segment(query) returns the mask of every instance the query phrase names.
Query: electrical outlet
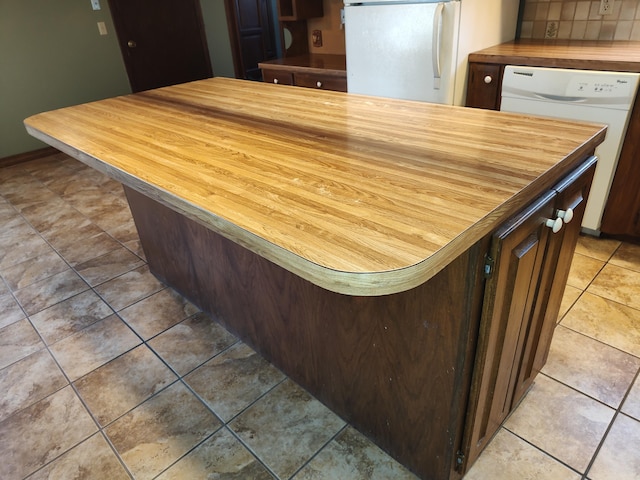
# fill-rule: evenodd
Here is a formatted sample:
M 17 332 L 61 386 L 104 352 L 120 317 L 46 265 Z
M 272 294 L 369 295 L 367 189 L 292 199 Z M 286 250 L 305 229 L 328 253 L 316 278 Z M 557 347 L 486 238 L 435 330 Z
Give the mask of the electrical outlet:
M 611 15 L 613 12 L 613 8 L 614 0 L 600 0 L 600 4 L 599 13 L 601 15 Z

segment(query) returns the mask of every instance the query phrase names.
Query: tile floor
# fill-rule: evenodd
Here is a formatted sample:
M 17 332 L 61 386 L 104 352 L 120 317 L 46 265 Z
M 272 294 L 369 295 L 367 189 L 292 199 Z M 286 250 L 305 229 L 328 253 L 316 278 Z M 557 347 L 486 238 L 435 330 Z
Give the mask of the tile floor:
M 281 479 L 416 479 L 409 473 L 249 348 L 149 274 L 120 185 L 60 153 L 40 160 L 0 170 L 0 392 L 0 479 Z M 640 251 L 639 246 L 581 236 L 548 364 L 524 399 L 464 479 L 640 479 Z

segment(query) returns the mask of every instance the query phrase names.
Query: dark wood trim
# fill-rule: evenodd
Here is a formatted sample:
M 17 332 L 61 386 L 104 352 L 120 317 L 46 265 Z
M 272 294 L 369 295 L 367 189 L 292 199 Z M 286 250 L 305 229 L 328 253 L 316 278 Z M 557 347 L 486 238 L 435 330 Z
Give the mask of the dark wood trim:
M 39 149 L 2 158 L 0 158 L 0 168 L 14 165 L 49 156 L 58 153 L 59 151 L 53 147 L 50 146 Z
M 234 0 L 224 0 L 225 10 L 229 35 L 232 57 L 234 68 L 234 73 L 236 78 L 243 78 L 243 64 L 240 43 L 240 38 L 236 8 Z

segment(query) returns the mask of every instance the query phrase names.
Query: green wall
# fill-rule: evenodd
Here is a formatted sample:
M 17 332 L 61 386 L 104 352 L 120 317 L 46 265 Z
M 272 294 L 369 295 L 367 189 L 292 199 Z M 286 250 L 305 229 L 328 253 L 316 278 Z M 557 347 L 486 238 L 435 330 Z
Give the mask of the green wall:
M 209 52 L 214 76 L 220 76 L 234 78 L 235 76 L 231 47 L 225 12 L 224 0 L 200 0 L 203 19 L 205 26 L 205 31 L 207 38 Z
M 40 112 L 100 99 L 130 93 L 130 87 L 113 25 L 107 0 L 100 0 L 101 10 L 93 11 L 90 0 L 0 0 L 0 158 L 30 151 L 46 146 L 26 133 L 22 122 L 26 117 Z M 214 75 L 234 77 L 234 71 L 223 0 L 201 0 L 204 20 Z M 97 23 L 105 22 L 108 34 L 104 36 L 99 35 Z
M 24 118 L 39 112 L 122 94 L 130 93 L 130 87 L 112 23 L 107 0 L 101 0 L 102 10 L 92 11 L 90 0 L 0 0 L 0 158 L 40 148 L 46 146 L 27 134 L 22 123 Z M 108 35 L 104 36 L 99 35 L 97 24 L 100 20 L 106 23 Z

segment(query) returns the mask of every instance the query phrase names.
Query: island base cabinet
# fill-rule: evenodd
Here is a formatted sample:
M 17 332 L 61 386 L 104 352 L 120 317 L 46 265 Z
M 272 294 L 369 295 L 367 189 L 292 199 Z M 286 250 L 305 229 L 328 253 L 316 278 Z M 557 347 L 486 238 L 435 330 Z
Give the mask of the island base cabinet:
M 477 331 L 481 308 L 482 260 L 489 239 L 483 240 L 461 255 L 424 284 L 401 293 L 378 296 L 353 296 L 335 293 L 317 286 L 134 190 L 124 187 L 145 253 L 152 272 L 222 324 L 354 427 L 423 479 L 437 480 L 460 477 L 455 470 L 455 457 L 461 438 L 473 359 L 473 332 Z
M 577 238 L 596 159 L 591 159 L 492 234 L 487 235 L 421 286 L 400 293 L 378 296 L 352 296 L 331 292 L 309 282 L 155 200 L 125 186 L 125 191 L 151 271 L 225 326 L 363 434 L 423 479 L 460 479 L 530 385 L 545 362 Z M 554 234 L 546 224 L 571 208 L 575 217 Z
M 464 445 L 464 461 L 470 466 L 529 388 L 546 361 L 579 232 L 588 194 L 595 168 L 596 157 L 591 157 L 588 161 L 517 216 L 508 222 L 493 235 L 491 247 L 486 259 L 485 270 L 487 278 L 469 406 Z

